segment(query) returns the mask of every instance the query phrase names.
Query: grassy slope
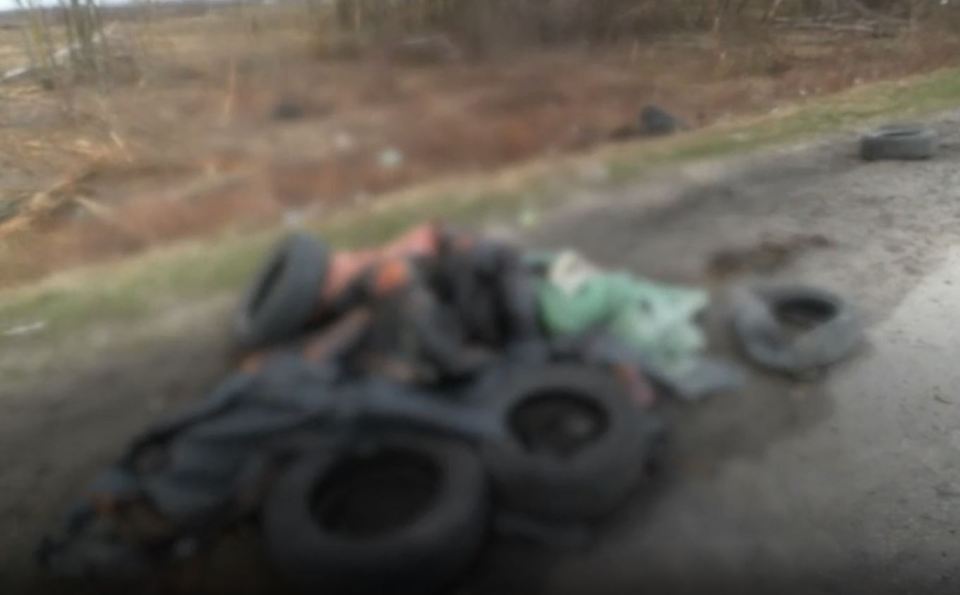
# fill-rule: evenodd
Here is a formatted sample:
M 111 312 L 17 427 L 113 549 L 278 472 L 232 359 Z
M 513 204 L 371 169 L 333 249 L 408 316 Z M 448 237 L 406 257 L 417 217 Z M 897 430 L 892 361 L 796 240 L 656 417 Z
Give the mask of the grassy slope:
M 564 198 L 555 188 L 576 186 L 584 162 L 607 169 L 607 184 L 613 186 L 636 180 L 653 168 L 796 140 L 813 135 L 841 131 L 885 118 L 917 116 L 960 105 L 960 69 L 949 69 L 908 80 L 871 85 L 753 119 L 731 122 L 657 142 L 643 142 L 614 146 L 586 156 L 533 164 L 486 178 L 440 182 L 397 194 L 371 209 L 343 213 L 313 226 L 336 246 L 353 246 L 375 243 L 424 218 L 470 221 L 513 216 L 533 205 L 544 206 Z M 106 322 L 142 319 L 166 310 L 179 301 L 220 295 L 241 285 L 280 230 L 242 236 L 230 235 L 167 247 L 117 263 L 94 266 L 58 275 L 35 285 L 0 293 L 0 332 L 15 325 L 44 321 L 48 330 L 42 334 L 46 341 Z

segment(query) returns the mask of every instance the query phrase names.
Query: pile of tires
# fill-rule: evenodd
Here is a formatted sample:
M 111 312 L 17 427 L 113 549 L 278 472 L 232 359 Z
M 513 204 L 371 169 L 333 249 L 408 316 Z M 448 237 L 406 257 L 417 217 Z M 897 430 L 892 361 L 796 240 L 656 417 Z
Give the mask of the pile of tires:
M 432 432 L 397 428 L 359 433 L 337 451 L 302 452 L 286 466 L 263 499 L 261 525 L 266 552 L 279 573 L 302 593 L 325 589 L 344 594 L 439 593 L 453 586 L 466 575 L 495 536 L 495 518 L 503 513 L 550 525 L 595 521 L 613 513 L 642 485 L 663 432 L 657 419 L 630 400 L 623 387 L 605 369 L 560 363 L 510 372 L 462 404 L 464 415 L 487 417 L 491 430 L 475 441 Z
M 378 423 L 358 429 L 336 448 L 301 449 L 279 466 L 261 502 L 259 518 L 266 553 L 281 577 L 303 593 L 323 590 L 344 595 L 427 594 L 447 591 L 464 578 L 496 535 L 496 519 L 503 515 L 549 526 L 590 523 L 613 513 L 642 485 L 664 431 L 656 416 L 632 399 L 626 386 L 606 367 L 581 361 L 546 358 L 521 365 L 505 357 L 503 366 L 465 383 L 456 396 L 436 394 L 434 404 L 423 392 L 360 387 L 353 401 L 357 411 L 376 409 Z M 329 250 L 309 237 L 295 237 L 284 241 L 258 274 L 242 302 L 236 318 L 237 342 L 241 349 L 254 349 L 289 340 L 314 325 Z
M 51 573 L 66 578 L 143 577 L 212 546 L 233 526 L 257 524 L 265 554 L 281 579 L 300 592 L 352 595 L 433 594 L 455 589 L 491 544 L 508 532 L 536 538 L 545 545 L 566 545 L 561 538 L 615 512 L 643 483 L 663 430 L 636 388 L 649 389 L 641 374 L 624 374 L 623 365 L 581 346 L 552 344 L 541 328 L 528 290 L 536 275 L 508 245 L 420 227 L 384 248 L 333 255 L 320 240 L 301 234 L 285 239 L 268 258 L 241 299 L 233 329 L 237 367 L 204 398 L 157 422 L 132 440 L 125 452 L 81 494 L 60 534 L 44 539 L 37 551 L 38 562 Z

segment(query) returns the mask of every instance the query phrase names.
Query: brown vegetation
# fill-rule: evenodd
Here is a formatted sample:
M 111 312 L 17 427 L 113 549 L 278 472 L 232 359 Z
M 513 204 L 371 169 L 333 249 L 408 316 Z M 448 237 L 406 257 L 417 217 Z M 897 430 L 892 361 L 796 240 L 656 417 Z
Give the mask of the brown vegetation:
M 28 74 L 0 83 L 0 142 L 5 174 L 0 181 L 0 287 L 39 277 L 51 271 L 229 227 L 246 228 L 370 201 L 382 192 L 437 177 L 486 170 L 538 156 L 582 150 L 615 139 L 647 103 L 660 103 L 697 128 L 739 114 L 765 113 L 777 107 L 869 81 L 912 74 L 955 63 L 960 41 L 942 29 L 956 9 L 920 2 L 549 0 L 340 1 L 336 11 L 290 3 L 267 7 L 239 4 L 184 14 L 101 10 L 96 17 L 106 23 L 70 33 L 69 7 L 89 5 L 72 2 L 50 12 L 14 15 L 0 31 L 0 69 L 30 63 L 24 33 L 39 22 L 48 28 L 49 48 L 65 43 L 74 48 L 62 64 L 42 63 Z M 86 62 L 77 35 L 90 37 L 95 58 Z

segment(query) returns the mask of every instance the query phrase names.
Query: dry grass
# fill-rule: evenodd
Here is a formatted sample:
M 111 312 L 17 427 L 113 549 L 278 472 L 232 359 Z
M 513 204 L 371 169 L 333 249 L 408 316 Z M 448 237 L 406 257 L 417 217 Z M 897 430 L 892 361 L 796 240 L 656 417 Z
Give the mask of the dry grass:
M 289 8 L 218 12 L 199 16 L 121 23 L 118 30 L 136 47 L 139 73 L 134 79 L 113 81 L 107 93 L 92 85 L 75 87 L 67 110 L 62 96 L 23 82 L 0 86 L 0 154 L 4 155 L 5 176 L 0 185 L 0 287 L 22 283 L 77 264 L 118 257 L 178 239 L 201 236 L 226 228 L 255 229 L 301 212 L 328 212 L 369 202 L 379 194 L 439 177 L 486 171 L 540 156 L 583 151 L 611 140 L 611 133 L 632 121 L 643 104 L 663 104 L 698 128 L 745 114 L 757 114 L 870 81 L 926 71 L 956 62 L 960 40 L 944 34 L 887 39 L 808 33 L 771 38 L 737 33 L 675 35 L 655 41 L 532 51 L 504 59 L 456 60 L 410 66 L 386 50 L 347 60 L 317 57 L 316 30 Z M 0 62 L 19 39 L 11 32 L 0 29 Z M 280 121 L 271 116 L 279 103 L 294 105 L 298 117 Z M 3 220 L 20 209 L 23 214 L 15 224 Z

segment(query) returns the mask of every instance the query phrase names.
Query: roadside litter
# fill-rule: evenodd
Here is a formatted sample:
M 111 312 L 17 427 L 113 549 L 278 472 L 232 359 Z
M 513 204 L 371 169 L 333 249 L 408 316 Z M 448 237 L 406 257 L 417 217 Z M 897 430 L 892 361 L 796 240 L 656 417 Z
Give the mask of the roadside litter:
M 739 292 L 734 301 L 734 328 L 746 355 L 757 364 L 775 371 L 795 375 L 810 374 L 849 357 L 863 342 L 863 330 L 858 317 L 849 304 L 837 295 L 821 289 L 798 286 L 770 286 Z
M 861 156 L 865 161 L 888 160 L 922 160 L 931 158 L 935 153 L 937 146 L 937 136 L 934 131 L 926 127 L 901 125 L 884 127 L 864 135 L 861 139 Z
M 661 450 L 666 430 L 656 406 L 668 394 L 691 400 L 742 386 L 741 369 L 706 354 L 707 340 L 696 319 L 710 303 L 707 292 L 659 284 L 621 272 L 604 270 L 571 251 L 535 256 L 498 241 L 433 224 L 420 226 L 377 249 L 338 253 L 311 236 L 293 235 L 279 244 L 243 296 L 235 318 L 236 368 L 206 398 L 137 436 L 118 460 L 83 492 L 59 536 L 43 541 L 37 555 L 50 572 L 65 576 L 114 578 L 142 575 L 213 546 L 228 527 L 246 523 L 260 526 L 264 551 L 281 576 L 301 591 L 370 594 L 439 592 L 458 583 L 495 532 L 536 536 L 546 544 L 582 542 L 583 528 L 611 514 L 647 482 L 649 468 Z M 749 358 L 776 370 L 793 372 L 830 364 L 849 354 L 860 338 L 855 318 L 838 298 L 816 290 L 767 289 L 750 292 L 735 312 L 734 325 Z M 789 337 L 780 322 L 804 315 L 819 325 Z
M 655 105 L 648 105 L 643 108 L 639 117 L 639 127 L 640 133 L 644 135 L 657 136 L 669 135 L 688 128 L 687 124 L 674 115 L 662 108 Z
M 544 332 L 553 337 L 581 336 L 592 333 L 602 334 L 609 348 L 616 342 L 622 361 L 636 363 L 649 376 L 680 397 L 693 399 L 738 388 L 743 380 L 733 365 L 704 358 L 707 339 L 695 319 L 709 306 L 709 295 L 705 291 L 658 284 L 623 272 L 604 271 L 574 252 L 562 252 L 543 263 L 547 268 L 546 277 L 539 282 L 538 301 Z
M 683 120 L 657 105 L 647 105 L 642 108 L 635 121 L 617 128 L 610 133 L 611 140 L 627 140 L 639 137 L 655 137 L 668 136 L 681 131 L 689 130 L 689 126 Z

